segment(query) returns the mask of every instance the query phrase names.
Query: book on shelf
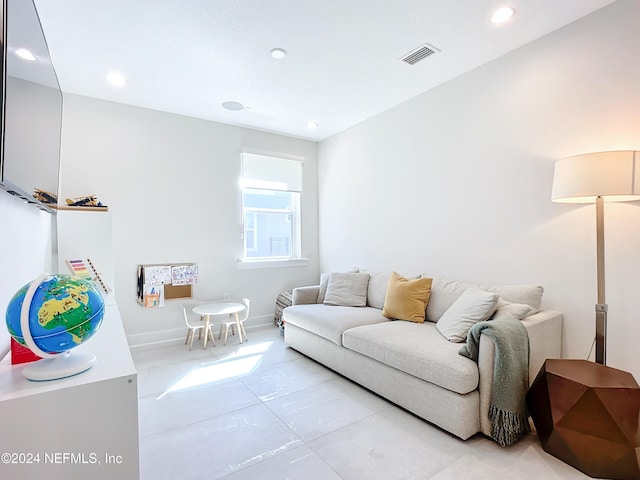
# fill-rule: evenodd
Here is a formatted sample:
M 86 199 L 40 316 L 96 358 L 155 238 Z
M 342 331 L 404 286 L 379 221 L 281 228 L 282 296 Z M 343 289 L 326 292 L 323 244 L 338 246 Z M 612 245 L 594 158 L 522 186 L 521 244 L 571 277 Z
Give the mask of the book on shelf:
M 88 259 L 66 260 L 65 262 L 73 274 L 79 277 L 93 282 L 97 286 L 106 294 L 110 293 L 112 291 L 105 281 L 102 275 L 96 268 L 91 259 L 87 258 Z

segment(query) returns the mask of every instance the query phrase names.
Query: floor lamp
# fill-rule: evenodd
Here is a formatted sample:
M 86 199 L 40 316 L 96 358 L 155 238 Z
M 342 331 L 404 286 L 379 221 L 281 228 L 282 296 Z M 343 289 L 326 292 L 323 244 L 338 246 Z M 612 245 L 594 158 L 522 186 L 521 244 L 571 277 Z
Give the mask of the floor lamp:
M 555 164 L 552 193 L 552 201 L 567 203 L 596 203 L 597 285 L 597 302 L 595 306 L 596 320 L 596 363 L 606 365 L 607 304 L 605 298 L 604 213 L 604 202 L 640 201 L 640 151 L 611 151 L 578 155 L 558 160 Z

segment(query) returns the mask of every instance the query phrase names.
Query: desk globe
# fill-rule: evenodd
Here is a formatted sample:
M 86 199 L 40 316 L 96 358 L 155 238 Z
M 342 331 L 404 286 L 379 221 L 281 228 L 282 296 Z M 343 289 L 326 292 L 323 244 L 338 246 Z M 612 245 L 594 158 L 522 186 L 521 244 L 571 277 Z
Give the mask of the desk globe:
M 7 308 L 6 321 L 10 335 L 18 342 L 31 350 L 43 359 L 25 367 L 23 373 L 26 378 L 36 381 L 52 380 L 67 377 L 81 373 L 91 368 L 95 362 L 95 355 L 88 352 L 70 352 L 70 350 L 80 345 L 93 336 L 100 326 L 104 315 L 104 302 L 100 294 L 92 283 L 79 277 L 67 275 L 50 275 L 44 272 L 38 278 L 22 287 L 11 299 Z

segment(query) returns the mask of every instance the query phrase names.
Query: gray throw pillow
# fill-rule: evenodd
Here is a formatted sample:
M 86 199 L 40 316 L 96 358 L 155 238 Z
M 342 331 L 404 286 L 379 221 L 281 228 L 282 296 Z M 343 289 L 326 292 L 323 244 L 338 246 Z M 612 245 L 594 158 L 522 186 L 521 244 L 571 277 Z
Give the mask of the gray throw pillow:
M 436 325 L 437 330 L 450 342 L 460 342 L 465 341 L 469 330 L 475 323 L 487 320 L 495 311 L 499 296 L 495 293 L 488 292 L 472 287 L 464 291 L 442 316 L 438 321 Z
M 320 304 L 324 303 L 329 277 L 332 274 L 329 272 L 322 272 L 320 278 L 319 290 L 317 298 L 316 303 Z M 357 273 L 361 271 L 355 266 L 351 272 L 344 272 L 347 273 Z
M 366 306 L 368 281 L 369 281 L 369 273 L 330 273 L 328 280 L 326 292 L 323 303 L 327 305 L 352 306 L 362 307 Z

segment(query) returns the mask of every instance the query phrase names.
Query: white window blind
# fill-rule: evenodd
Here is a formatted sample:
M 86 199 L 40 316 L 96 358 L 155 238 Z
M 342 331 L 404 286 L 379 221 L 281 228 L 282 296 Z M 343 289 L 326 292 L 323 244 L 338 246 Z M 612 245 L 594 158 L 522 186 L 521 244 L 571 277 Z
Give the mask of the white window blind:
M 302 161 L 263 155 L 253 153 L 243 152 L 242 159 L 242 175 L 244 188 L 253 188 L 267 190 L 275 190 L 293 192 L 302 192 Z

